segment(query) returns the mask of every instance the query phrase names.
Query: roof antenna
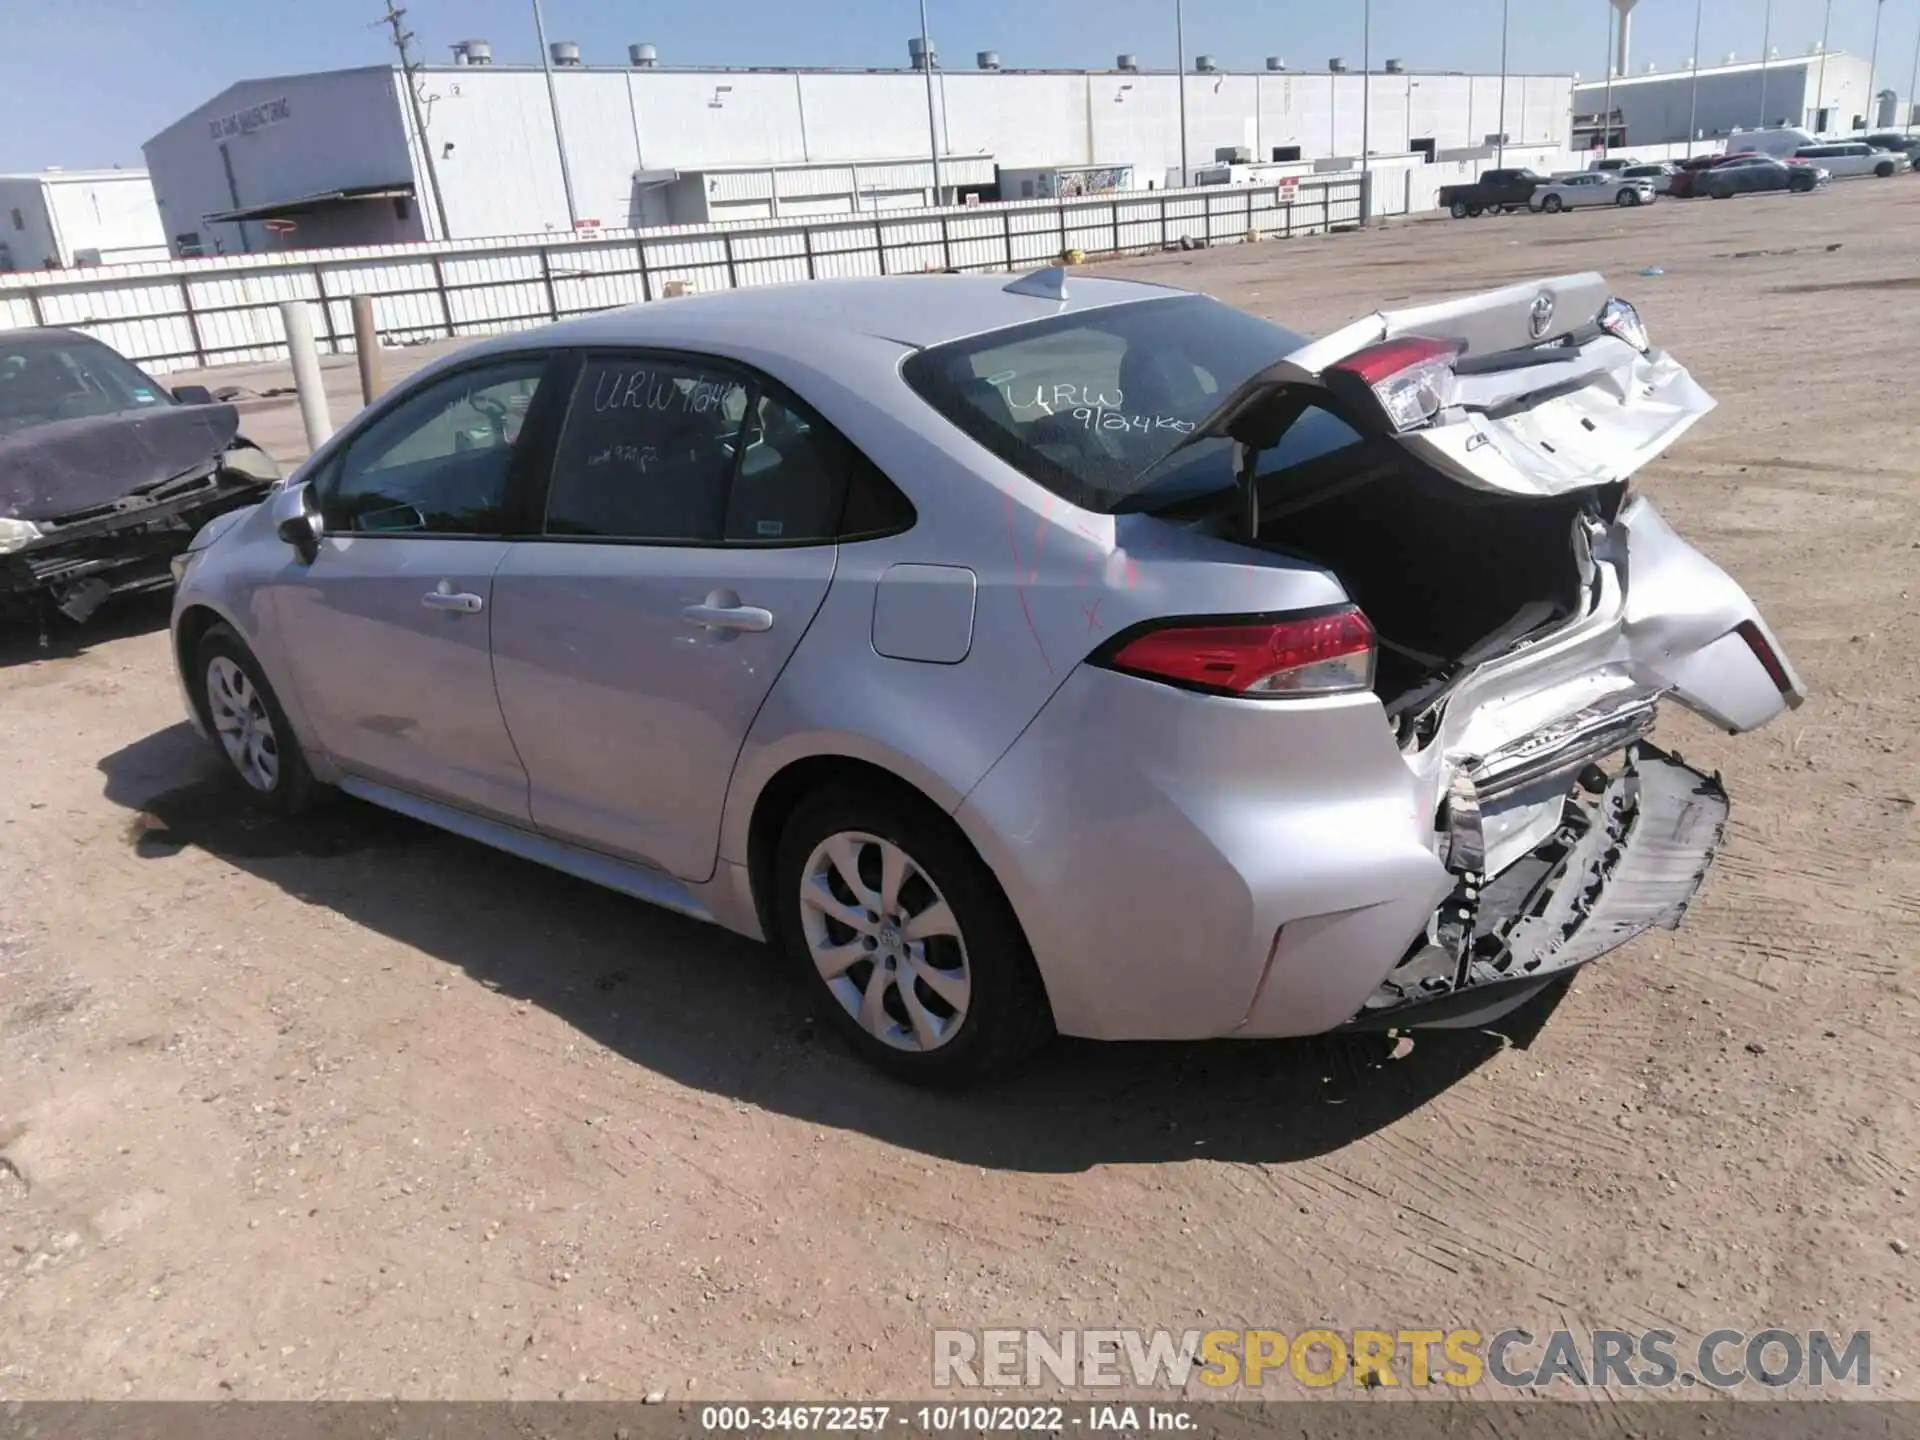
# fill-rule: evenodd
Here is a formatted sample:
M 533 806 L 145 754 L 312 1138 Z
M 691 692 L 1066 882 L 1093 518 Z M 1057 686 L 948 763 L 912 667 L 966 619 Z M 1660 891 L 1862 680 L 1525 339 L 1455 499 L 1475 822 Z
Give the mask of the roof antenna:
M 1003 287 L 1006 293 L 1031 296 L 1047 300 L 1063 302 L 1068 298 L 1066 286 L 1067 272 L 1064 267 L 1054 266 L 1037 270 Z

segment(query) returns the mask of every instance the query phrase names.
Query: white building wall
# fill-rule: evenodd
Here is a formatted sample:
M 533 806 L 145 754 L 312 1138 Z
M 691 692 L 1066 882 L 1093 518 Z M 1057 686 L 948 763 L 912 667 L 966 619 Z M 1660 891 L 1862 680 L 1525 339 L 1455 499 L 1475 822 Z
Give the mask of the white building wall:
M 46 202 L 61 249 L 62 264 L 70 266 L 80 263 L 83 252 L 95 257 L 92 263 L 115 264 L 169 258 L 169 248 L 151 183 L 144 170 L 103 174 L 96 172 L 81 176 L 48 175 L 44 181 Z
M 198 233 L 208 254 L 268 250 L 267 233 L 259 223 L 207 225 L 205 215 L 342 188 L 409 183 L 413 174 L 393 71 L 384 66 L 250 81 L 234 85 L 155 136 L 143 147 L 165 233 L 177 256 L 180 236 Z
M 1820 57 L 1797 57 L 1768 65 L 1765 76 L 1764 123 L 1819 128 L 1819 109 L 1827 109 L 1830 133 L 1842 134 L 1875 123 L 1869 111 L 1869 61 L 1840 51 L 1827 54 L 1823 78 Z M 1692 73 L 1684 70 L 1614 81 L 1611 104 L 1622 116 L 1629 146 L 1687 141 L 1694 89 Z M 1758 63 L 1703 69 L 1699 73 L 1697 120 L 1694 127 L 1701 138 L 1715 139 L 1762 124 L 1762 73 Z M 1604 82 L 1589 82 L 1576 87 L 1577 110 L 1597 114 L 1607 104 Z M 1894 67 L 1883 65 L 1874 90 L 1896 89 Z
M 48 211 L 43 182 L 37 175 L 0 176 L 0 251 L 0 271 L 30 271 L 45 268 L 52 260 L 64 264 Z

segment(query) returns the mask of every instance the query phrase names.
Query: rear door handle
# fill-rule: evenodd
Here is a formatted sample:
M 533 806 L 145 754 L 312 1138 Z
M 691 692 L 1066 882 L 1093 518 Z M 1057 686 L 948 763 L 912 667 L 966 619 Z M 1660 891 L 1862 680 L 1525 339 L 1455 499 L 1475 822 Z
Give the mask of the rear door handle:
M 461 613 L 480 613 L 484 608 L 484 599 L 481 595 L 465 592 L 454 592 L 443 582 L 441 587 L 423 596 L 422 603 L 426 608 Z
M 766 609 L 738 604 L 729 605 L 706 603 L 687 606 L 680 613 L 688 623 L 715 629 L 741 631 L 757 633 L 769 631 L 773 627 L 774 615 Z

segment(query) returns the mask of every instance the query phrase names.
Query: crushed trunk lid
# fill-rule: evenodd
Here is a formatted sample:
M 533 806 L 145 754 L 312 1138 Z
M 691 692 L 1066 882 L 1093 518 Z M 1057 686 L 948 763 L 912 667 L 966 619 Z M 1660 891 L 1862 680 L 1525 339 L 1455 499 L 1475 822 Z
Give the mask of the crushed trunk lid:
M 1433 341 L 1453 355 L 1442 397 L 1423 423 L 1397 426 L 1381 406 L 1356 417 L 1395 439 L 1428 466 L 1470 487 L 1522 497 L 1550 497 L 1624 481 L 1672 444 L 1716 403 L 1679 363 L 1645 341 L 1637 325 L 1607 327 L 1618 307 L 1603 276 L 1591 273 L 1529 282 L 1426 306 L 1374 313 L 1301 348 L 1241 385 L 1182 443 L 1223 436 L 1257 451 L 1291 418 L 1303 389 L 1354 391 L 1355 370 L 1394 342 Z

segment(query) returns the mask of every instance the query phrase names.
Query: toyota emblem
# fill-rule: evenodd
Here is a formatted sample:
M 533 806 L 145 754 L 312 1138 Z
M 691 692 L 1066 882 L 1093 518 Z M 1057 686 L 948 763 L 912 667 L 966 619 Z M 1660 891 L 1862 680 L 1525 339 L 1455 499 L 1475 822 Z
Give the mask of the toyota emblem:
M 1552 293 L 1543 291 L 1536 298 L 1530 307 L 1530 334 L 1535 339 L 1540 339 L 1545 335 L 1552 322 L 1555 309 L 1555 301 Z

